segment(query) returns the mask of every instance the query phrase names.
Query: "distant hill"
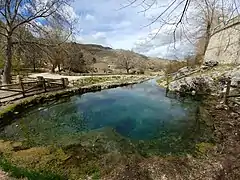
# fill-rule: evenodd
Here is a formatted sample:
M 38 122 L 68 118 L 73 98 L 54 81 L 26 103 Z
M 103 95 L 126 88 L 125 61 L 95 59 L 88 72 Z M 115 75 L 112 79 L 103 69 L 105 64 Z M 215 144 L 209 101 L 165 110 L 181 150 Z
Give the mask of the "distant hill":
M 101 45 L 93 44 L 78 44 L 80 50 L 83 52 L 85 60 L 87 61 L 89 60 L 90 61 L 94 58 L 95 58 L 97 63 L 102 62 L 106 63 L 110 65 L 116 65 L 119 58 L 122 58 L 119 55 L 120 52 L 123 53 L 129 54 L 130 52 L 131 57 L 145 64 L 146 65 L 146 69 L 151 69 L 149 70 L 157 71 L 165 67 L 165 65 L 170 61 L 167 59 L 165 59 L 148 57 L 142 54 L 137 53 L 130 51 L 119 49 L 113 49 L 109 47 L 105 47 Z

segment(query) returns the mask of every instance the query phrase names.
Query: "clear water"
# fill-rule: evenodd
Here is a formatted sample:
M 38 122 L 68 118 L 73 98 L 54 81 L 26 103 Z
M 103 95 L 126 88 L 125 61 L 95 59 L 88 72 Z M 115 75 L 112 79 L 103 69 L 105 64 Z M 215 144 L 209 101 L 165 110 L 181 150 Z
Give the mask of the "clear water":
M 151 150 L 161 152 L 186 152 L 193 148 L 195 143 L 209 139 L 209 132 L 207 127 L 199 121 L 199 102 L 188 100 L 180 101 L 176 99 L 165 97 L 165 90 L 157 86 L 155 79 L 144 83 L 131 86 L 112 89 L 94 93 L 88 93 L 80 96 L 76 96 L 53 103 L 44 105 L 31 110 L 22 117 L 14 122 L 10 125 L 5 127 L 0 134 L 0 138 L 21 141 L 28 141 L 35 145 L 40 145 L 70 143 L 68 141 L 74 141 L 83 133 L 107 127 L 111 127 L 118 133 L 124 137 L 130 139 L 134 142 L 142 142 L 141 149 Z

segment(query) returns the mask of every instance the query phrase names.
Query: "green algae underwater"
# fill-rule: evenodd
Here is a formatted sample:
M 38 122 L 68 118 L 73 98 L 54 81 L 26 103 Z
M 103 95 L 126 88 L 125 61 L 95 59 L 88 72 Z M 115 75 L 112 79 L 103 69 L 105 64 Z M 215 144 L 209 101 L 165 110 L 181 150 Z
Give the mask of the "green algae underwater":
M 84 179 L 88 178 L 97 179 L 111 172 L 116 165 L 138 161 L 139 159 L 154 156 L 183 156 L 189 153 L 192 154 L 204 151 L 204 144 L 211 146 L 213 142 L 211 126 L 207 124 L 208 118 L 201 105 L 201 102 L 187 98 L 182 100 L 174 98 L 165 97 L 165 90 L 159 87 L 154 79 L 140 84 L 124 87 L 106 90 L 94 93 L 89 93 L 79 96 L 75 96 L 55 102 L 37 106 L 31 109 L 21 117 L 15 120 L 9 125 L 2 127 L 0 134 L 0 150 L 2 158 L 0 165 L 3 169 L 18 178 L 23 177 L 30 179 Z

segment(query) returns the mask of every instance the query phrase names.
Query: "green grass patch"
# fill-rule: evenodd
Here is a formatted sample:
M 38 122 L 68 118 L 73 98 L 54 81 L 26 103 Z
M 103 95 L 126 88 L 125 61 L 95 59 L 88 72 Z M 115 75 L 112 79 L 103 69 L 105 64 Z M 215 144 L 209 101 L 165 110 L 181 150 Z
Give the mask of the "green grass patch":
M 201 143 L 196 144 L 196 153 L 199 155 L 205 155 L 206 154 L 213 149 L 215 145 L 212 143 L 205 142 L 201 142 Z
M 16 108 L 17 104 L 11 104 L 7 106 L 0 111 L 0 118 L 3 118 L 5 114 L 9 113 L 10 112 L 14 112 L 14 111 Z
M 11 177 L 18 178 L 27 178 L 29 180 L 66 180 L 68 179 L 59 175 L 54 174 L 50 172 L 39 172 L 23 169 L 25 168 L 20 168 L 14 165 L 13 165 L 6 160 L 5 159 L 1 159 L 0 162 L 0 166 L 3 171 L 8 172 Z
M 116 81 L 121 79 L 121 76 L 110 76 L 106 77 L 89 77 L 81 79 L 77 81 L 77 85 L 82 86 L 95 84 L 102 83 L 108 81 Z

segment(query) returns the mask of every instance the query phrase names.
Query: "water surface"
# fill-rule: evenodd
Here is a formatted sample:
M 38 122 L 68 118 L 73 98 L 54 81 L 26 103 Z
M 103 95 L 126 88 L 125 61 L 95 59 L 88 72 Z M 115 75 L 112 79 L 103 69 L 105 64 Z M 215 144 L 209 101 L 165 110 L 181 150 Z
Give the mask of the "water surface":
M 112 128 L 120 135 L 137 143 L 139 148 L 142 150 L 150 151 L 154 153 L 170 153 L 187 152 L 193 150 L 196 143 L 209 140 L 209 128 L 199 121 L 199 103 L 189 99 L 182 100 L 165 97 L 165 90 L 157 86 L 155 80 L 151 80 L 140 84 L 124 87 L 112 89 L 94 93 L 89 93 L 82 95 L 76 96 L 53 103 L 37 107 L 26 113 L 23 117 L 18 119 L 10 125 L 5 127 L 0 134 L 0 138 L 27 142 L 36 146 L 54 144 L 62 144 L 77 140 L 78 137 L 89 132 L 89 131 L 103 129 L 107 127 Z

